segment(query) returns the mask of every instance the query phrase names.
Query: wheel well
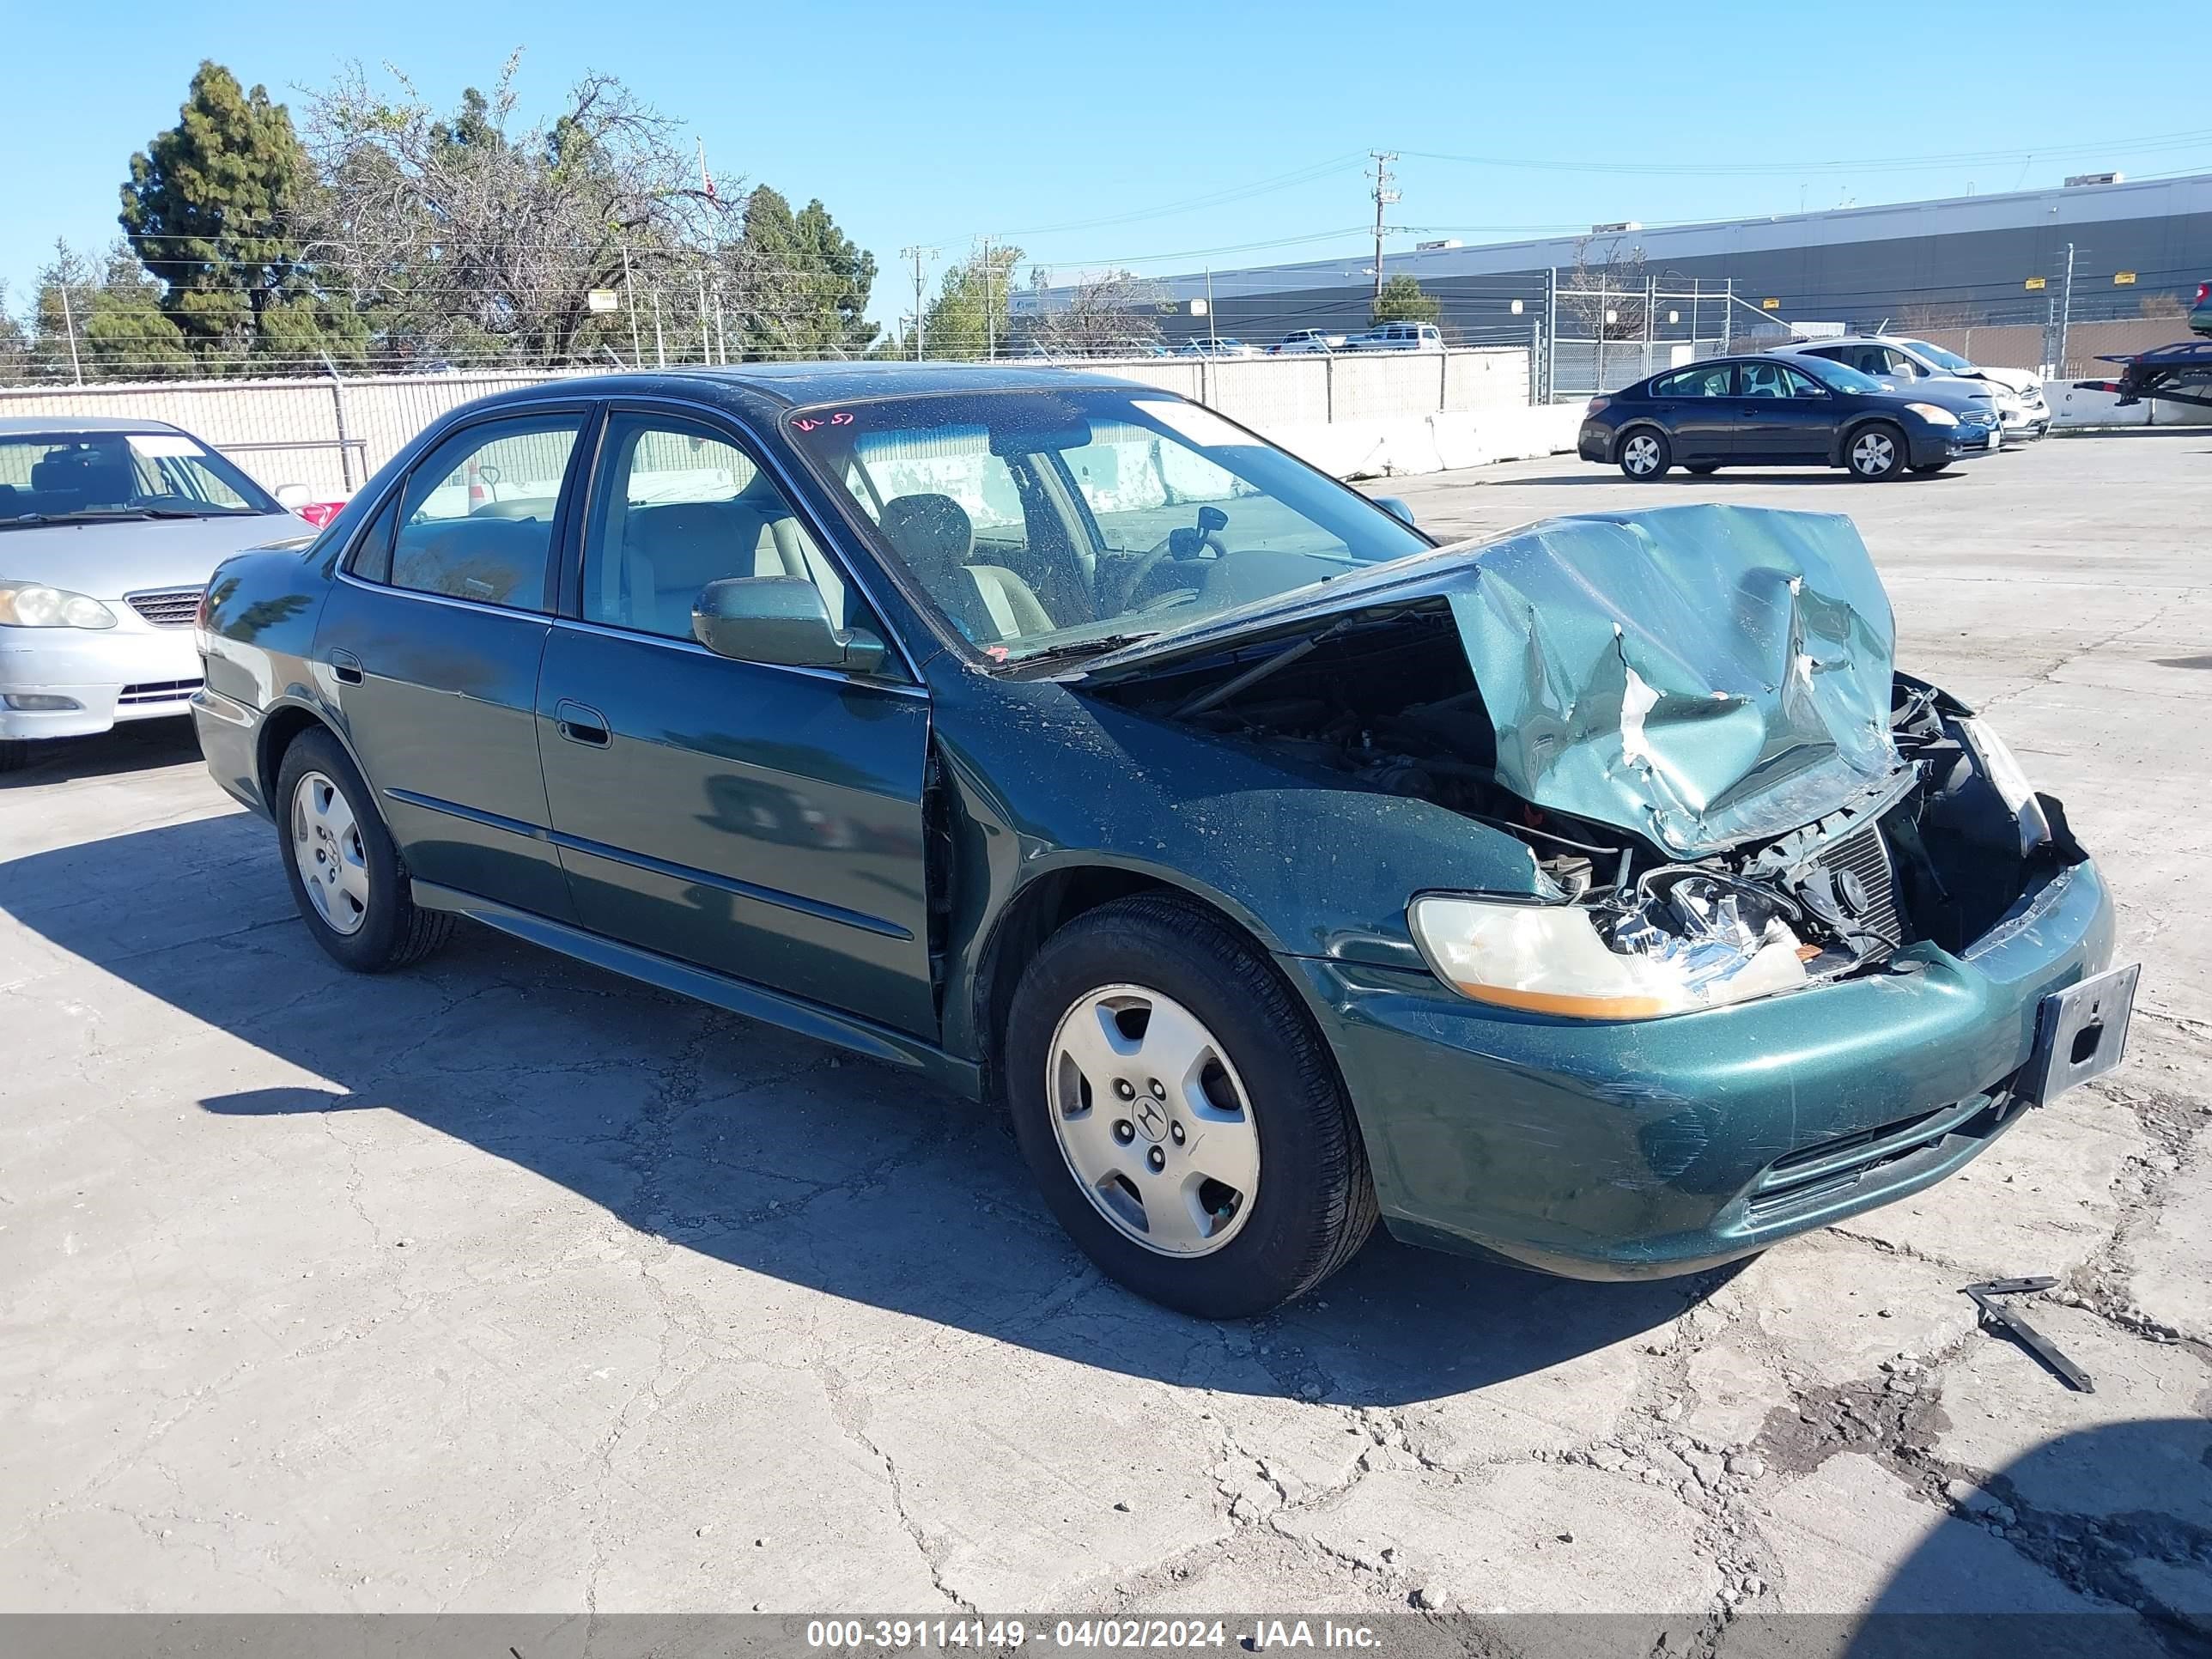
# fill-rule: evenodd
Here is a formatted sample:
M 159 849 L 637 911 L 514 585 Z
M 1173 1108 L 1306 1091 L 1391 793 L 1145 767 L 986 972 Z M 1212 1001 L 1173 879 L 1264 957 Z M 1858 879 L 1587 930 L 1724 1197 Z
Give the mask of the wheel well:
M 1851 443 L 1857 434 L 1872 425 L 1887 426 L 1903 439 L 1905 435 L 1902 423 L 1889 416 L 1869 411 L 1845 423 L 1838 432 L 1834 454 L 1838 460 L 1847 455 Z
M 1000 1036 L 1006 1028 L 1016 988 L 1030 962 L 1054 933 L 1079 915 L 1115 901 L 1145 893 L 1175 898 L 1209 912 L 1239 933 L 1249 937 L 1249 930 L 1226 911 L 1185 889 L 1149 875 L 1110 866 L 1085 866 L 1048 873 L 1032 881 L 1018 895 L 993 932 L 975 976 L 974 994 L 975 1041 L 984 1074 L 986 1098 L 999 1099 Z
M 273 813 L 281 818 L 282 811 L 276 800 L 276 783 L 287 749 L 303 732 L 314 728 L 327 729 L 325 723 L 309 710 L 290 705 L 271 713 L 263 722 L 259 738 L 257 770 L 263 799 Z
M 1622 426 L 1615 434 L 1611 458 L 1616 464 L 1629 437 L 1639 431 L 1650 431 L 1666 441 L 1669 437 L 1662 425 L 1655 420 L 1639 417 Z

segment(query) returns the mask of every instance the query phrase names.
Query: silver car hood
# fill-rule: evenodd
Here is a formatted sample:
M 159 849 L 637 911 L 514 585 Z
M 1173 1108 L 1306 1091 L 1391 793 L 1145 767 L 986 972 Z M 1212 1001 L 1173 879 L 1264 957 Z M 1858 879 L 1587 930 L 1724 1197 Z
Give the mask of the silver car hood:
M 0 529 L 0 580 L 40 583 L 111 601 L 134 592 L 204 586 L 218 563 L 242 550 L 312 533 L 312 526 L 289 513 L 203 519 L 113 520 Z
M 1887 789 L 1903 765 L 1889 732 L 1894 629 L 1886 592 L 1849 518 L 1721 504 L 1550 520 L 1487 541 L 1455 544 L 1261 601 L 1097 658 L 1063 683 L 1100 686 L 1195 669 L 1203 659 L 1416 605 L 1448 605 L 1496 736 L 1498 781 L 1528 803 L 1636 831 L 1681 856 L 1781 835 Z

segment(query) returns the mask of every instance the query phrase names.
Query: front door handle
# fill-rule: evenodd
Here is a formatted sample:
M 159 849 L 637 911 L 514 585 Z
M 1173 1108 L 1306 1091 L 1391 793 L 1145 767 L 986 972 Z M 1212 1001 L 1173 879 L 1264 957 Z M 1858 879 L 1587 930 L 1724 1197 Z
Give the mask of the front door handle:
M 606 747 L 610 741 L 611 731 L 605 716 L 597 710 L 573 700 L 562 699 L 556 703 L 554 713 L 559 734 L 568 740 L 591 746 Z
M 362 684 L 365 677 L 359 659 L 349 652 L 343 649 L 333 649 L 330 654 L 330 664 L 334 678 L 341 683 L 349 684 Z

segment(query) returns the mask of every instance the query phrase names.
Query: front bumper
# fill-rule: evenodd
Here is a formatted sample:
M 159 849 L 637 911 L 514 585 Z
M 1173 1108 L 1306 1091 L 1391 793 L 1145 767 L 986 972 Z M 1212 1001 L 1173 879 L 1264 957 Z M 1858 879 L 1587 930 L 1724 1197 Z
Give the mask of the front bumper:
M 1993 428 L 1957 426 L 1940 428 L 1917 422 L 1907 436 L 1911 465 L 1919 466 L 1972 459 L 2001 452 L 2004 434 L 2000 428 L 1996 429 L 1999 442 L 1993 444 L 1989 441 Z
M 0 738 L 52 738 L 96 734 L 129 720 L 185 715 L 203 672 L 191 629 L 155 629 L 132 618 L 108 629 L 0 628 Z M 9 707 L 9 698 L 63 699 L 75 707 L 20 709 Z
M 2104 969 L 2113 949 L 2113 906 L 2094 865 L 2087 861 L 2055 872 L 1990 933 L 1957 957 L 1927 944 L 1909 947 L 1885 973 L 1731 1007 L 1644 1023 L 1601 1024 L 1519 1016 L 1454 996 L 1426 974 L 1309 957 L 1284 958 L 1328 1031 L 1359 1119 L 1388 1225 L 1408 1242 L 1486 1254 L 1571 1278 L 1632 1279 L 1696 1272 L 1921 1190 L 1971 1159 L 2030 1109 L 2008 1087 L 2032 1056 L 2040 1000 Z

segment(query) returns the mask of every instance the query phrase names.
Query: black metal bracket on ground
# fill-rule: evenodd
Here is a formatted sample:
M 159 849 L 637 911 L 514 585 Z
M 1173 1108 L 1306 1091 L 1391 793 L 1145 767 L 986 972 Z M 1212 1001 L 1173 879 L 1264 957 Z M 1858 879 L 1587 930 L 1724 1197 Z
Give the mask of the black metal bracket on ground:
M 2001 1328 L 2074 1389 L 2087 1394 L 2095 1392 L 2093 1380 L 2013 1308 L 1994 1298 L 2048 1290 L 2058 1283 L 2054 1277 L 2002 1279 L 1970 1285 L 1962 1288 L 1976 1304 L 1983 1328 Z

